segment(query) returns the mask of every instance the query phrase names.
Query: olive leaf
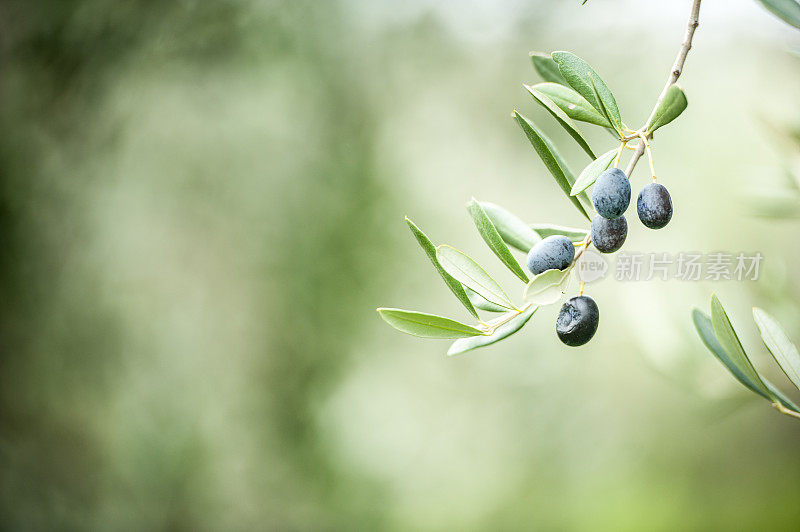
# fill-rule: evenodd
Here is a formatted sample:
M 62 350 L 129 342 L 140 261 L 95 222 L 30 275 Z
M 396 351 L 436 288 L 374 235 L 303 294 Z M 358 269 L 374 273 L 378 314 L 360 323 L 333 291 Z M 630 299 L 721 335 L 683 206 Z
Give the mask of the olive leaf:
M 716 295 L 713 294 L 711 304 L 711 321 L 714 332 L 719 343 L 727 354 L 730 361 L 747 380 L 755 386 L 759 393 L 768 398 L 773 396 L 764 383 L 748 357 L 724 309 Z
M 734 377 L 746 387 L 757 394 L 769 400 L 770 396 L 740 369 L 738 365 L 733 362 L 726 351 L 719 342 L 713 328 L 711 320 L 707 315 L 698 309 L 692 310 L 692 318 L 695 326 L 701 339 L 706 346 Z
M 800 3 L 796 0 L 758 0 L 764 7 L 776 16 L 796 28 L 800 29 Z
M 377 310 L 383 320 L 396 329 L 407 334 L 420 337 L 445 339 L 462 338 L 485 335 L 486 333 L 471 326 L 441 316 L 425 313 L 392 308 L 378 308 Z
M 507 244 L 527 254 L 531 248 L 541 240 L 540 236 L 520 219 L 510 212 L 495 204 L 486 202 L 480 202 L 481 206 L 492 222 L 502 238 Z
M 526 287 L 524 294 L 524 301 L 535 305 L 544 306 L 552 304 L 558 301 L 566 290 L 569 279 L 571 268 L 567 268 L 565 271 L 554 269 L 545 271 L 534 278 L 530 282 Z
M 581 133 L 566 113 L 557 106 L 547 95 L 528 85 L 523 85 L 536 101 L 546 109 L 579 145 L 587 154 L 591 159 L 595 159 L 596 157 L 588 143 Z
M 573 185 L 570 194 L 573 196 L 582 192 L 592 185 L 602 173 L 610 167 L 614 159 L 619 152 L 619 148 L 615 148 L 600 156 L 584 168 Z
M 474 306 L 475 308 L 489 312 L 507 312 L 508 309 L 490 302 L 475 292 L 468 288 L 464 288 L 470 301 Z
M 493 223 L 478 201 L 473 198 L 467 205 L 467 209 L 471 216 L 482 238 L 492 251 L 508 268 L 513 273 L 521 280 L 527 284 L 529 278 L 512 254 Z
M 671 122 L 679 116 L 687 108 L 688 102 L 683 90 L 677 85 L 672 84 L 669 88 L 664 98 L 659 104 L 653 116 L 653 118 L 646 128 L 646 133 L 648 136 L 661 127 Z
M 575 179 L 568 170 L 562 158 L 557 153 L 550 140 L 535 127 L 533 123 L 515 110 L 513 115 L 516 120 L 525 133 L 528 139 L 560 187 L 565 193 L 576 208 L 589 220 L 591 219 L 583 205 L 578 198 L 570 195 L 571 186 Z
M 569 85 L 605 117 L 618 132 L 622 132 L 622 123 L 620 113 L 614 96 L 600 76 L 595 72 L 587 62 L 572 53 L 564 51 L 558 51 L 551 54 L 552 58 L 558 64 L 559 70 Z
M 475 349 L 493 344 L 502 340 L 512 335 L 521 329 L 530 319 L 539 307 L 531 305 L 525 310 L 514 317 L 506 323 L 498 327 L 491 335 L 485 336 L 478 336 L 456 340 L 451 346 L 446 354 L 449 356 L 455 356 L 469 351 Z
M 415 238 L 426 254 L 448 287 L 456 297 L 475 318 L 478 318 L 478 314 L 470 300 L 463 286 L 454 278 L 443 269 L 436 256 L 436 249 L 434 245 L 424 232 L 407 217 L 406 216 L 405 220 Z
M 558 66 L 549 54 L 541 52 L 533 51 L 529 53 L 534 68 L 544 81 L 565 85 L 567 84 L 560 72 Z
M 582 96 L 569 87 L 555 83 L 539 83 L 531 87 L 549 98 L 554 103 L 571 119 L 589 123 L 610 128 L 612 127 L 606 118 L 599 112 Z
M 574 242 L 579 242 L 585 239 L 588 232 L 586 229 L 574 228 L 551 224 L 531 224 L 531 229 L 535 231 L 542 239 L 553 235 L 561 235 L 565 236 Z
M 474 260 L 455 248 L 445 245 L 441 245 L 436 248 L 437 252 L 437 258 L 444 269 L 464 286 L 475 292 L 488 301 L 511 310 L 516 309 L 508 296 L 499 284 Z
M 614 125 L 614 129 L 622 136 L 622 129 L 621 124 L 617 118 L 616 122 L 605 102 L 600 95 L 598 91 L 597 78 L 592 74 L 589 79 L 591 89 L 596 98 L 599 103 L 599 109 L 602 115 Z
M 692 313 L 693 322 L 703 343 L 737 380 L 753 392 L 771 402 L 777 400 L 786 408 L 800 413 L 800 408 L 783 394 L 769 381 L 759 376 L 760 381 L 766 389 L 762 388 L 742 371 L 738 365 L 733 361 L 719 341 L 713 327 L 711 318 L 698 309 L 694 309 Z
M 788 337 L 778 322 L 771 316 L 760 308 L 754 308 L 753 313 L 754 319 L 764 342 L 770 352 L 782 370 L 795 386 L 800 390 L 800 355 L 796 347 Z

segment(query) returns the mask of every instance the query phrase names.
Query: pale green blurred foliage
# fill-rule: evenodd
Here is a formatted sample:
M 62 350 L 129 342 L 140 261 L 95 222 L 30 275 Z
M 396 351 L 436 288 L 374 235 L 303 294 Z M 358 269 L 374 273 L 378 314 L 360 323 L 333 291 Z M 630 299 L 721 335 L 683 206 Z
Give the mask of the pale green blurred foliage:
M 784 314 L 783 325 L 800 340 L 795 246 L 796 223 L 744 219 L 739 197 L 741 169 L 754 164 L 780 167 L 781 159 L 758 122 L 764 117 L 791 123 L 800 109 L 769 102 L 795 102 L 800 66 L 783 48 L 799 38 L 749 2 L 709 3 L 683 81 L 691 107 L 655 141 L 658 172 L 677 204 L 671 228 L 658 234 L 633 226 L 627 250 L 759 250 L 766 255 L 764 277 L 758 284 L 603 281 L 591 290 L 601 309 L 601 329 L 590 347 L 572 351 L 558 344 L 553 331 L 556 308 L 541 310 L 523 332 L 504 343 L 451 360 L 443 356 L 448 344 L 403 337 L 380 322 L 373 308 L 385 304 L 465 317 L 406 230 L 406 213 L 438 242 L 449 242 L 475 255 L 511 287 L 514 282 L 483 247 L 462 206 L 472 196 L 501 204 L 532 222 L 581 224 L 508 115 L 515 106 L 540 121 L 578 171 L 586 158 L 525 95 L 521 83 L 535 81 L 527 51 L 569 48 L 593 63 L 615 92 L 629 124 L 645 119 L 679 44 L 686 9 L 649 2 L 501 2 L 277 1 L 75 2 L 19 0 L 1 6 L 2 64 L 0 79 L 0 225 L 2 292 L 0 332 L 0 519 L 3 529 L 211 529 L 609 529 L 795 528 L 799 521 L 800 426 L 768 410 L 737 387 L 704 349 L 692 330 L 688 310 L 718 291 L 737 325 L 748 327 L 750 303 Z M 591 131 L 598 153 L 610 139 Z M 743 341 L 758 348 L 755 326 Z M 641 169 L 633 189 L 645 183 Z

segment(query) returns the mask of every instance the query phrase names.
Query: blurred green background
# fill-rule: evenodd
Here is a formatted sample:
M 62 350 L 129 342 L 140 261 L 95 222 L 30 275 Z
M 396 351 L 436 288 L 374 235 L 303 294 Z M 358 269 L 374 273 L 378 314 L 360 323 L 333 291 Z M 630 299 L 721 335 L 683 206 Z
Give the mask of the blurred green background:
M 758 283 L 615 282 L 612 278 L 591 288 L 603 315 L 596 340 L 581 350 L 563 348 L 553 332 L 557 306 L 541 310 L 521 333 L 501 344 L 448 360 L 446 343 L 403 336 L 381 322 L 374 307 L 395 306 L 466 318 L 408 232 L 402 217 L 409 214 L 436 242 L 448 242 L 472 254 L 515 290 L 523 289 L 486 251 L 463 206 L 471 196 L 501 204 L 530 222 L 582 224 L 509 115 L 515 107 L 541 124 L 578 171 L 587 161 L 579 149 L 526 94 L 521 83 L 537 81 L 527 51 L 569 49 L 591 62 L 613 89 L 630 126 L 644 121 L 668 73 L 684 31 L 689 2 L 505 0 L 495 2 L 335 0 L 7 1 L 0 3 L 0 313 L 0 527 L 6 530 L 497 530 L 622 530 L 797 529 L 800 524 L 800 423 L 777 413 L 739 387 L 700 344 L 688 314 L 718 292 L 749 349 L 771 368 L 749 315 L 753 304 L 774 312 L 794 338 L 800 339 L 798 222 L 749 217 L 746 186 L 776 183 L 792 149 L 773 130 L 800 124 L 800 60 L 786 51 L 800 46 L 800 35 L 749 0 L 708 2 L 681 82 L 691 101 L 687 112 L 654 142 L 658 175 L 671 191 L 677 212 L 669 228 L 655 233 L 632 223 L 626 251 L 759 251 L 766 256 Z M 608 136 L 584 126 L 598 154 L 612 147 Z M 633 177 L 635 190 L 648 180 L 642 163 Z

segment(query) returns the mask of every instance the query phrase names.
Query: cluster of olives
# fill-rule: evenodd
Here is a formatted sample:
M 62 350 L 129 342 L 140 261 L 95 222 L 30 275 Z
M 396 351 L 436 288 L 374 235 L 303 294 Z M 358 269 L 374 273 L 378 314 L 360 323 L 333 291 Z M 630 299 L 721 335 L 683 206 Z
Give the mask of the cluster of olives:
M 602 173 L 595 182 L 592 197 L 592 202 L 598 214 L 592 220 L 590 232 L 591 242 L 600 253 L 613 253 L 621 248 L 627 238 L 628 226 L 624 214 L 630 204 L 631 186 L 626 174 L 616 167 Z M 568 346 L 580 346 L 586 344 L 594 335 L 599 325 L 599 310 L 595 301 L 589 296 L 580 295 L 569 299 L 562 307 L 557 318 L 556 331 L 561 341 Z M 527 258 L 528 269 L 536 276 L 550 269 L 566 270 L 575 259 L 575 246 L 570 239 L 562 235 L 553 235 L 538 242 L 530 251 Z M 667 189 L 662 185 L 654 182 L 644 186 L 638 196 L 637 209 L 639 219 L 647 228 L 660 229 L 667 225 L 673 214 L 672 202 Z

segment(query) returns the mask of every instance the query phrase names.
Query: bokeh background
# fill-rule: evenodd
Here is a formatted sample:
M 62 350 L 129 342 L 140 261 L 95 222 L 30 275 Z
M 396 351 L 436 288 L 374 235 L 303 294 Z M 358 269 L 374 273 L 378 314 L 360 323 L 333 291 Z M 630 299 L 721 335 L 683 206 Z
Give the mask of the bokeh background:
M 796 529 L 800 523 L 800 425 L 740 388 L 704 348 L 691 327 L 690 310 L 719 294 L 758 365 L 789 390 L 768 359 L 749 314 L 752 304 L 768 309 L 800 340 L 798 221 L 752 216 L 750 188 L 780 186 L 796 149 L 783 131 L 799 125 L 800 34 L 748 0 L 708 1 L 681 84 L 690 98 L 689 110 L 654 141 L 657 171 L 672 193 L 677 212 L 669 228 L 655 233 L 632 223 L 626 251 L 760 251 L 765 257 L 759 282 L 602 282 L 590 288 L 602 311 L 601 327 L 594 341 L 582 350 L 562 347 L 553 331 L 557 306 L 541 310 L 523 331 L 501 344 L 448 360 L 446 343 L 403 336 L 381 322 L 374 307 L 395 306 L 466 318 L 408 232 L 402 217 L 407 214 L 437 241 L 453 244 L 481 260 L 518 295 L 523 287 L 486 251 L 463 206 L 472 196 L 503 205 L 529 222 L 582 224 L 509 115 L 517 107 L 552 136 L 576 171 L 586 157 L 521 88 L 537 80 L 528 58 L 529 50 L 569 49 L 591 62 L 613 88 L 628 124 L 642 123 L 662 86 L 684 33 L 689 1 L 577 0 L 434 1 L 316 0 L 121 1 L 5 0 L 0 8 L 0 522 L 5 530 L 486 530 L 623 530 Z M 598 153 L 611 148 L 608 135 L 583 127 Z M 643 163 L 633 177 L 635 190 L 648 180 Z

